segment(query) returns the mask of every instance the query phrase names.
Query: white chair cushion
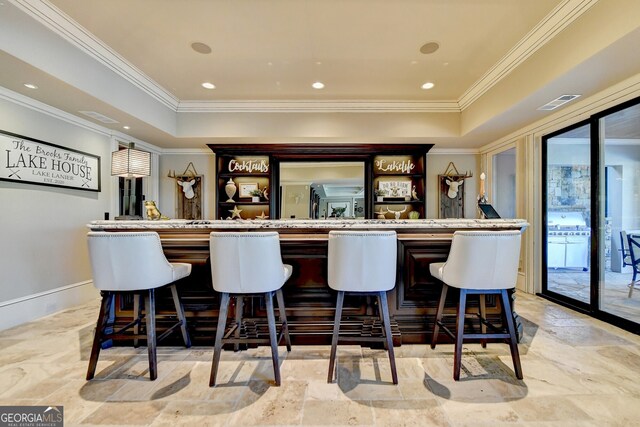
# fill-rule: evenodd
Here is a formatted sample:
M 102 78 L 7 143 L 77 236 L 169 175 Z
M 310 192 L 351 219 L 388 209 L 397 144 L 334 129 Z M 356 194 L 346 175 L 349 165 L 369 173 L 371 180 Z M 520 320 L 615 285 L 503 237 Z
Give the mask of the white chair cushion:
M 365 292 L 377 292 L 391 290 L 395 285 L 396 279 L 397 237 L 395 231 L 330 231 L 328 246 L 328 284 L 332 289 L 340 291 Z
M 183 263 L 170 264 L 167 260 L 163 251 L 158 233 L 154 232 L 88 232 L 88 245 L 94 285 L 98 289 L 106 291 L 128 291 L 154 289 L 166 285 L 189 275 L 191 271 L 191 265 Z
M 431 263 L 429 266 L 430 271 L 431 275 L 440 280 L 442 280 L 443 276 L 443 268 L 445 264 L 445 262 L 440 262 L 438 263 Z
M 280 289 L 292 273 L 292 267 L 283 265 L 281 257 L 278 232 L 211 232 L 210 237 L 210 256 L 213 288 L 218 292 L 231 293 L 264 293 Z
M 448 285 L 453 287 L 467 289 L 510 289 L 515 287 L 517 279 L 520 251 L 521 232 L 517 230 L 513 231 L 456 231 L 453 236 L 451 248 L 447 261 L 441 266 L 430 268 L 432 274 L 435 269 L 439 279 Z
M 192 265 L 187 263 L 170 263 L 170 264 L 173 268 L 173 273 L 174 281 L 181 279 L 190 275 L 192 269 Z
M 288 280 L 291 276 L 293 271 L 293 267 L 292 266 L 287 264 L 283 264 L 284 270 L 284 281 Z

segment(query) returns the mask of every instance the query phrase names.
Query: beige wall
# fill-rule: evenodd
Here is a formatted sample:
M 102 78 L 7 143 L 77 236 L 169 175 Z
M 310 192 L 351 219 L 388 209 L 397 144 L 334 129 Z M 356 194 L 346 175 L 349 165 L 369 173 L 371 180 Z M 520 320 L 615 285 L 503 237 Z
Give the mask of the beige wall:
M 36 294 L 51 292 L 62 287 L 78 285 L 91 279 L 86 240 L 86 224 L 93 220 L 102 219 L 111 206 L 111 188 L 110 165 L 111 140 L 108 135 L 98 133 L 0 98 L 0 129 L 70 148 L 101 156 L 101 193 L 29 184 L 0 181 L 0 198 L 2 205 L 0 216 L 0 303 Z M 46 308 L 46 312 L 54 312 L 64 307 L 62 300 L 55 300 Z
M 216 189 L 216 183 L 214 182 L 215 172 L 215 157 L 212 152 L 208 153 L 204 150 L 202 153 L 184 154 L 165 154 L 160 156 L 159 167 L 159 186 L 160 190 L 157 205 L 162 214 L 172 218 L 176 218 L 177 200 L 183 194 L 178 192 L 179 188 L 175 179 L 167 177 L 170 170 L 178 174 L 182 174 L 191 161 L 199 175 L 204 175 L 203 184 L 203 219 L 213 219 Z
M 463 185 L 464 189 L 464 218 L 477 218 L 476 204 L 479 190 L 480 158 L 478 154 L 443 154 L 437 153 L 427 153 L 427 182 L 426 199 L 427 205 L 426 218 L 439 218 L 439 180 L 438 175 L 442 175 L 446 170 L 449 162 L 453 162 L 460 173 L 464 174 L 469 170 L 473 175 L 473 177 L 466 179 Z

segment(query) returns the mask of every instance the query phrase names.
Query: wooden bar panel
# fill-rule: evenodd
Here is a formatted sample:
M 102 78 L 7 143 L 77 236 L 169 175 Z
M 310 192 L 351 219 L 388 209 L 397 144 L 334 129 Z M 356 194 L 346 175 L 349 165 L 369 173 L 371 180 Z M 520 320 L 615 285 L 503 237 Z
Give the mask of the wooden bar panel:
M 326 285 L 328 229 L 311 229 L 289 228 L 279 230 L 281 237 L 281 250 L 283 262 L 293 266 L 293 273 L 283 290 L 293 344 L 330 344 L 337 294 Z M 448 228 L 425 231 L 417 229 L 398 229 L 398 265 L 396 286 L 388 295 L 394 344 L 430 342 L 437 303 L 442 285 L 429 274 L 430 263 L 445 261 L 448 255 L 453 231 Z M 209 233 L 216 228 L 184 228 L 157 228 L 165 253 L 170 262 L 187 262 L 192 264 L 192 274 L 177 283 L 192 340 L 195 345 L 213 345 L 220 298 L 212 289 L 209 256 Z M 349 294 L 345 299 L 343 312 L 344 326 L 342 330 L 354 336 L 369 336 L 381 332 L 376 298 Z M 266 318 L 265 303 L 262 297 L 246 298 L 243 315 L 261 331 L 266 331 Z M 173 320 L 174 307 L 170 291 L 159 290 L 157 294 L 158 330 L 160 335 Z M 128 323 L 133 316 L 133 299 L 125 296 L 118 301 L 116 315 L 118 324 Z M 492 321 L 501 322 L 499 300 L 491 295 L 487 300 L 487 314 Z M 452 288 L 447 297 L 445 314 L 454 314 L 459 292 Z M 479 302 L 473 296 L 468 303 L 468 312 L 478 312 Z M 177 333 L 164 342 L 173 345 L 181 345 L 181 337 Z M 445 316 L 444 323 L 454 328 L 454 318 Z M 229 318 L 235 318 L 235 307 L 234 303 L 229 308 Z M 121 228 L 101 227 L 106 231 L 125 231 Z M 466 326 L 472 330 L 478 326 L 470 323 Z M 161 319 L 164 314 L 170 316 L 166 321 Z M 440 340 L 446 342 L 448 338 L 441 336 Z M 239 226 L 235 231 L 246 231 Z M 515 315 L 516 325 L 521 324 Z

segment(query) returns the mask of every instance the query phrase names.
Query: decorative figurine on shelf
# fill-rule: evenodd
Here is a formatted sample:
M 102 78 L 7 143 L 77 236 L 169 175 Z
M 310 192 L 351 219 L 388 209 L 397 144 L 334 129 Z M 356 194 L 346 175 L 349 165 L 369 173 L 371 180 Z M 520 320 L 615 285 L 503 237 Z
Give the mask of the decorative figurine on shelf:
M 408 213 L 409 219 L 419 219 L 420 215 L 421 214 L 417 211 L 412 211 Z
M 242 212 L 243 211 L 236 206 L 233 206 L 235 207 L 231 210 L 228 211 L 231 212 L 231 219 L 233 219 L 237 217 L 238 219 L 242 219 L 240 212 Z
M 381 189 L 377 189 L 375 190 L 374 191 L 374 195 L 376 196 L 377 202 L 383 202 L 384 198 L 384 197 L 387 193 L 385 190 Z
M 168 220 L 169 218 L 161 214 L 156 205 L 155 201 L 145 201 L 144 203 L 146 211 L 146 216 L 148 220 Z
M 419 200 L 416 189 L 416 186 L 414 185 L 413 184 L 411 194 L 412 200 Z
M 251 189 L 250 193 L 252 200 L 252 202 L 259 202 L 260 200 L 260 198 L 263 194 L 262 190 L 261 190 L 257 188 L 252 190 Z
M 256 216 L 255 220 L 264 220 L 268 219 L 268 218 L 267 214 L 266 216 L 264 211 L 262 211 L 260 215 Z
M 262 197 L 267 201 L 269 200 L 268 193 L 268 186 L 265 186 L 262 191 Z
M 386 219 L 386 216 L 385 216 L 387 212 L 386 212 L 381 206 L 377 212 L 376 211 L 377 217 L 377 219 Z
M 226 183 L 225 188 L 225 192 L 229 199 L 225 202 L 231 203 L 235 203 L 234 199 L 233 201 L 233 197 L 237 191 L 237 187 L 233 180 L 230 178 L 228 182 Z
M 394 214 L 396 220 L 400 219 L 401 214 L 405 212 L 406 212 L 407 208 L 406 206 L 400 211 L 395 211 L 388 208 L 387 207 L 387 212 L 390 213 Z

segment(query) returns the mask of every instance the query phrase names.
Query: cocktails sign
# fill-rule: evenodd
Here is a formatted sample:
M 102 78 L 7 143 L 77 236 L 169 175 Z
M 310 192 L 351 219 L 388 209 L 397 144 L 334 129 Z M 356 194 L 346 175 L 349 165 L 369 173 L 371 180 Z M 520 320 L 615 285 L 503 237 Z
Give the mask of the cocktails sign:
M 90 191 L 100 191 L 100 157 L 90 154 L 3 131 L 0 131 L 0 180 L 21 182 L 61 187 L 67 187 Z
M 233 159 L 229 161 L 228 168 L 229 172 L 241 172 L 256 173 L 254 172 L 264 173 L 268 172 L 269 168 L 268 161 L 263 159 L 249 159 L 241 160 Z

